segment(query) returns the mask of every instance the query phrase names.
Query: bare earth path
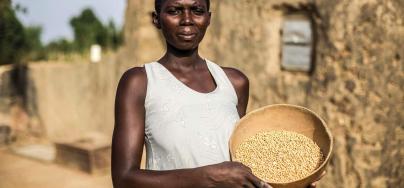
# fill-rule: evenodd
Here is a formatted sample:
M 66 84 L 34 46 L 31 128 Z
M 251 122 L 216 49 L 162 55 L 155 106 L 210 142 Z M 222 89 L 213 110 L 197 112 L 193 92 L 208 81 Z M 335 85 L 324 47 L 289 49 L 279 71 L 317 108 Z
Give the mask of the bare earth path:
M 4 149 L 0 151 L 0 188 L 91 188 L 95 187 L 100 188 L 112 188 L 112 182 L 109 174 L 105 175 L 92 176 L 83 172 L 65 168 L 55 164 L 41 162 L 16 155 Z

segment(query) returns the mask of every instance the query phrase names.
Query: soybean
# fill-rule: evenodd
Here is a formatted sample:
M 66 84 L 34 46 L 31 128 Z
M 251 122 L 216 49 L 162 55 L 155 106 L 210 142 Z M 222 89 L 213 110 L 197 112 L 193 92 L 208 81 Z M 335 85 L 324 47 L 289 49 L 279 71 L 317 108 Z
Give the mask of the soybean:
M 313 140 L 301 134 L 287 131 L 270 131 L 268 132 L 261 132 L 243 141 L 236 150 L 234 159 L 244 164 L 252 169 L 253 174 L 265 181 L 272 183 L 287 183 L 301 179 L 309 175 L 317 168 L 321 165 L 323 159 L 323 155 L 320 149 Z

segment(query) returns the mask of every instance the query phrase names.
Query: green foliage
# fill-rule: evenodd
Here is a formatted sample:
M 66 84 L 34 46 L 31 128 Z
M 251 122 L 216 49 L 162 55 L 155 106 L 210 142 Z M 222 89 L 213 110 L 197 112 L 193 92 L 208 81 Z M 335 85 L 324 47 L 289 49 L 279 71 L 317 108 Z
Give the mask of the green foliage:
M 117 30 L 115 25 L 113 21 L 111 20 L 110 20 L 107 27 L 108 35 L 108 41 L 107 46 L 112 49 L 115 50 L 122 44 L 123 40 L 121 31 Z
M 16 63 L 22 61 L 32 61 L 45 60 L 58 54 L 62 54 L 64 56 L 76 53 L 82 54 L 89 50 L 91 45 L 98 44 L 103 47 L 104 50 L 116 50 L 122 43 L 122 32 L 117 29 L 113 21 L 104 26 L 91 9 L 88 8 L 83 10 L 81 14 L 71 19 L 70 24 L 74 33 L 74 41 L 70 41 L 62 38 L 51 42 L 45 46 L 42 44 L 41 40 L 42 28 L 39 26 L 34 26 L 24 27 L 17 18 L 15 13 L 16 11 L 26 13 L 27 9 L 19 5 L 18 5 L 13 9 L 9 0 L 0 0 L 0 65 Z
M 23 53 L 26 48 L 26 43 L 24 31 L 24 27 L 17 18 L 14 11 L 11 6 L 11 2 L 8 0 L 2 0 L 0 3 L 0 65 L 16 63 L 20 61 Z
M 79 16 L 75 17 L 73 17 L 70 21 L 70 25 L 72 26 L 74 33 L 75 40 L 74 42 L 75 48 L 79 50 L 79 51 L 83 51 L 85 49 L 89 49 L 92 44 L 97 43 L 101 45 L 101 46 L 105 46 L 106 42 L 107 35 L 107 31 L 105 29 L 102 24 L 95 15 L 91 9 L 85 9 Z
M 15 13 L 16 11 L 27 12 L 27 10 L 18 4 L 14 9 L 11 5 L 10 1 L 2 1 L 0 4 L 0 65 L 7 64 L 19 63 L 25 60 L 38 60 L 46 58 L 46 52 L 41 42 L 40 37 L 42 32 L 42 28 L 38 26 L 24 27 L 18 19 Z
M 43 47 L 42 43 L 40 39 L 42 31 L 42 28 L 39 26 L 29 26 L 31 27 L 26 27 L 24 31 L 26 40 L 26 48 L 29 50 L 38 50 L 42 48 L 44 48 Z
M 46 59 L 47 55 L 46 51 L 40 39 L 42 31 L 42 28 L 39 26 L 29 26 L 31 27 L 26 27 L 24 31 L 25 37 L 25 52 L 24 59 L 29 60 L 35 60 L 33 61 Z
M 116 50 L 122 42 L 122 35 L 121 31 L 117 30 L 115 25 L 113 21 L 109 21 L 108 25 L 104 26 L 101 22 L 96 16 L 91 9 L 87 8 L 88 9 L 84 9 L 80 15 L 71 19 L 70 23 L 73 29 L 75 38 L 74 43 L 75 49 L 81 52 L 85 51 L 85 50 L 89 49 L 92 44 L 98 44 L 104 48 Z
M 74 43 L 62 38 L 51 42 L 47 45 L 47 50 L 50 52 L 57 53 L 55 52 L 68 53 L 72 53 L 74 50 Z

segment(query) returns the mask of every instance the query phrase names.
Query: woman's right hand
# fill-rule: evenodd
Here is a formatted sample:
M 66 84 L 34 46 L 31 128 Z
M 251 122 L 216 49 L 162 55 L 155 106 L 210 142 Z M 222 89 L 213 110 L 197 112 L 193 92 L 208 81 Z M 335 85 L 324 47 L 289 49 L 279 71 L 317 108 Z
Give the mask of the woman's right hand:
M 223 162 L 223 163 L 202 167 L 201 169 L 207 179 L 206 183 L 209 184 L 205 187 L 226 188 L 270 188 L 271 186 L 253 175 L 251 169 L 241 163 L 237 162 Z

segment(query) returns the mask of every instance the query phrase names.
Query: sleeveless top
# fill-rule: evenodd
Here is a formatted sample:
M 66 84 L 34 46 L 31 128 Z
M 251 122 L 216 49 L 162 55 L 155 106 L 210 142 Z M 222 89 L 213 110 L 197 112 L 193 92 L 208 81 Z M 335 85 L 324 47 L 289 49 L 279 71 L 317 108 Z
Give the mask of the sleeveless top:
M 228 141 L 236 123 L 239 119 L 238 111 L 236 107 L 238 101 L 236 92 L 232 84 L 221 67 L 206 59 L 207 66 L 214 79 L 217 86 L 215 90 L 209 93 L 200 93 L 188 87 L 174 76 L 171 72 L 158 62 L 144 64 L 147 76 L 147 92 L 145 102 L 145 133 L 146 159 L 146 169 L 153 170 L 167 170 L 189 168 L 193 168 L 222 162 L 230 160 Z

